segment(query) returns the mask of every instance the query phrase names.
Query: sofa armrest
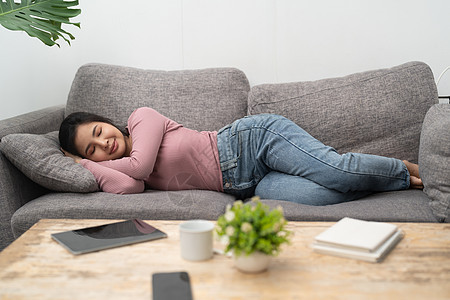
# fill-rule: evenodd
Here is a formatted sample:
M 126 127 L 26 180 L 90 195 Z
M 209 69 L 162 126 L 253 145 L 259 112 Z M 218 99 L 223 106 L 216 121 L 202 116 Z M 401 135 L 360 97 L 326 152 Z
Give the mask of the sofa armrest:
M 12 133 L 23 133 L 40 134 L 58 130 L 60 125 L 64 118 L 65 109 L 65 105 L 59 105 L 46 108 L 10 118 L 4 120 L 0 120 L 0 139 L 5 136 Z
M 15 211 L 28 202 L 48 192 L 47 190 L 32 181 L 22 173 L 0 152 L 0 251 L 13 241 L 14 238 L 11 227 L 11 218 Z M 0 139 L 8 134 L 17 133 L 24 133 L 39 134 L 48 132 L 58 130 L 61 123 L 64 117 L 65 105 L 60 105 L 46 108 L 0 121 Z
M 32 181 L 22 173 L 0 152 L 0 234 L 0 251 L 12 242 L 14 238 L 11 226 L 11 219 L 16 210 L 18 209 L 26 203 L 44 194 L 48 193 L 48 190 L 40 186 Z
M 450 104 L 436 104 L 429 109 L 426 115 L 423 123 L 420 141 L 419 156 L 419 171 L 424 184 L 424 191 L 430 199 L 430 206 L 437 219 L 442 222 L 450 222 L 449 211 L 450 213 L 450 162 Z

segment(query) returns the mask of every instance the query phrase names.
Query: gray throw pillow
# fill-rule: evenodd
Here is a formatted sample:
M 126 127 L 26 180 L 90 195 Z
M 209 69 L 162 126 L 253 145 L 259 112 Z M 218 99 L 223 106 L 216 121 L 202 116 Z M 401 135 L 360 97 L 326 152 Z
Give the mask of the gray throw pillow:
M 450 108 L 450 104 L 436 104 L 428 111 L 424 120 L 420 141 L 419 158 L 419 170 L 424 186 L 424 192 L 431 198 L 430 205 L 433 212 L 440 222 L 450 222 L 449 214 L 450 200 Z
M 43 135 L 29 134 L 11 134 L 2 138 L 0 144 L 0 150 L 17 168 L 29 178 L 40 185 L 54 191 L 67 192 L 92 192 L 100 190 L 93 174 L 83 167 L 64 155 L 60 150 L 57 131 Z

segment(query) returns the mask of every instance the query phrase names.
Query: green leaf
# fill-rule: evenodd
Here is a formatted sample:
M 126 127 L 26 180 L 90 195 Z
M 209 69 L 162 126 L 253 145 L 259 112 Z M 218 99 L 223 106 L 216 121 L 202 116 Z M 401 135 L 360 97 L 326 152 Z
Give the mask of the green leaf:
M 70 40 L 76 39 L 73 35 L 61 28 L 62 23 L 80 27 L 80 23 L 72 23 L 69 19 L 77 16 L 81 13 L 81 9 L 73 9 L 69 7 L 78 6 L 78 0 L 73 1 L 57 0 L 21 0 L 21 3 L 15 3 L 14 0 L 0 0 L 0 24 L 7 29 L 12 30 L 25 31 L 29 36 L 37 38 L 48 46 L 59 45 L 56 41 L 61 37 L 70 45 Z

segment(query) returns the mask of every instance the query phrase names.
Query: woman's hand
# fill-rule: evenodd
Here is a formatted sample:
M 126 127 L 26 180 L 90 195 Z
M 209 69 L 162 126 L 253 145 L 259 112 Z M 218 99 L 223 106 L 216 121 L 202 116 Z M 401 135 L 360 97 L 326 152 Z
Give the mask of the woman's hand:
M 62 152 L 63 152 L 65 156 L 72 158 L 76 163 L 79 163 L 80 162 L 82 158 L 78 156 L 72 154 L 68 152 L 61 148 L 60 148 Z

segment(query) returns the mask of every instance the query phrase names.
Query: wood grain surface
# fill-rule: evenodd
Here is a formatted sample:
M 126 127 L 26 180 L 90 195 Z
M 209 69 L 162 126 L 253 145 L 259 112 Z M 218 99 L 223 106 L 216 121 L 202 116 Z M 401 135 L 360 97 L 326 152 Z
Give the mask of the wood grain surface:
M 222 255 L 214 255 L 213 259 L 202 262 L 189 262 L 180 258 L 178 221 L 145 221 L 167 233 L 169 238 L 147 242 L 76 256 L 70 253 L 50 238 L 52 233 L 115 222 L 111 220 L 41 220 L 0 254 L 0 299 L 152 299 L 151 276 L 156 272 L 187 271 L 190 275 L 194 299 L 450 299 L 450 224 L 406 223 L 395 223 L 405 232 L 405 237 L 381 263 L 372 263 L 314 253 L 311 248 L 314 237 L 335 223 L 327 222 L 290 222 L 288 226 L 294 233 L 291 244 L 284 247 L 280 255 L 273 258 L 268 271 L 257 274 L 243 274 L 234 267 L 232 258 Z M 215 247 L 224 247 L 217 242 Z

